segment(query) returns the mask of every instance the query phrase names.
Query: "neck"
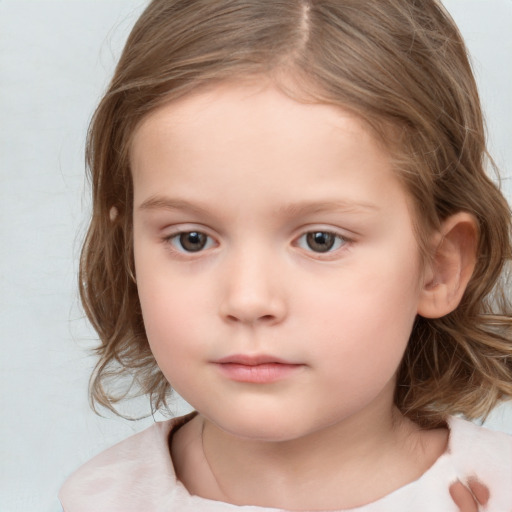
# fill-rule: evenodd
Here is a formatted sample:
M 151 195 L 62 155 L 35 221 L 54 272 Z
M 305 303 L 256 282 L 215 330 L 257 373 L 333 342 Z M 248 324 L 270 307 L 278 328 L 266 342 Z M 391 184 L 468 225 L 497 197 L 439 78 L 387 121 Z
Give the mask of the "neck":
M 365 422 L 361 419 L 338 423 L 295 439 L 273 442 L 241 438 L 224 431 L 206 419 L 202 418 L 202 441 L 205 457 L 213 468 L 229 470 L 229 468 L 244 468 L 244 475 L 254 477 L 265 474 L 271 482 L 277 476 L 288 476 L 292 479 L 300 479 L 301 475 L 331 473 L 334 465 L 337 469 L 344 466 L 353 468 L 353 462 L 375 457 L 383 448 L 394 441 L 396 430 L 394 414 L 390 413 L 385 419 L 373 424 Z M 229 454 L 229 458 L 222 455 Z M 238 469 L 233 472 L 238 474 Z
M 197 442 L 188 444 L 196 447 L 187 455 L 189 462 L 188 469 L 177 474 L 190 492 L 207 498 L 240 505 L 251 505 L 282 508 L 290 510 L 352 508 L 374 501 L 420 476 L 444 450 L 446 439 L 440 437 L 434 450 L 425 448 L 422 442 L 422 432 L 390 405 L 387 410 L 372 410 L 363 415 L 343 421 L 296 439 L 274 442 L 246 439 L 231 435 L 201 416 L 196 417 L 194 437 Z

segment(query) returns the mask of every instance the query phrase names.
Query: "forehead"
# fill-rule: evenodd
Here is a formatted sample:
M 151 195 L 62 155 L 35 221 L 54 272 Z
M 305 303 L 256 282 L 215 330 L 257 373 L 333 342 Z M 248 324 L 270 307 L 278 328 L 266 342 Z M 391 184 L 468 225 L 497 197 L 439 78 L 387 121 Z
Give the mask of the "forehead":
M 131 161 L 135 190 L 135 204 L 140 203 L 163 189 L 173 194 L 194 195 L 205 200 L 210 196 L 228 195 L 228 190 L 237 190 L 239 194 L 239 206 L 243 207 L 247 199 L 257 191 L 266 194 L 268 200 L 295 202 L 302 199 L 351 202 L 361 204 L 369 202 L 392 184 L 397 193 L 400 186 L 393 171 L 389 154 L 368 128 L 365 122 L 349 111 L 329 105 L 300 103 L 287 96 L 278 89 L 267 85 L 234 85 L 228 83 L 195 93 L 162 106 L 147 116 L 140 124 L 135 132 L 131 149 Z
M 255 131 L 270 133 L 277 129 L 282 129 L 284 123 L 288 123 L 286 132 L 293 136 L 293 129 L 298 134 L 301 127 L 313 120 L 320 122 L 328 129 L 342 129 L 346 132 L 350 131 L 358 136 L 368 131 L 364 122 L 359 118 L 345 109 L 315 102 L 300 102 L 289 96 L 264 79 L 261 85 L 252 82 L 240 84 L 225 82 L 205 89 L 201 88 L 179 99 L 170 101 L 147 115 L 139 124 L 134 135 L 134 139 L 141 138 L 157 126 L 159 130 L 164 125 L 174 136 L 189 135 L 188 130 L 200 135 L 203 126 L 206 130 L 210 122 L 219 122 L 219 128 L 228 127 L 239 122 L 242 117 L 247 124 L 247 129 L 253 126 Z M 225 133 L 219 131 L 218 141 L 224 139 Z
M 325 104 L 297 102 L 264 80 L 262 86 L 254 83 L 244 84 L 223 83 L 205 90 L 201 89 L 186 96 L 163 105 L 144 117 L 135 130 L 132 140 L 130 156 L 135 168 L 141 154 L 157 146 L 166 138 L 170 151 L 178 152 L 186 142 L 188 152 L 193 149 L 197 152 L 235 150 L 237 142 L 245 139 L 247 150 L 274 147 L 285 141 L 291 146 L 296 142 L 296 153 L 312 153 L 319 146 L 335 141 L 337 147 L 350 139 L 375 148 L 383 155 L 387 152 L 367 124 L 359 117 L 345 109 Z

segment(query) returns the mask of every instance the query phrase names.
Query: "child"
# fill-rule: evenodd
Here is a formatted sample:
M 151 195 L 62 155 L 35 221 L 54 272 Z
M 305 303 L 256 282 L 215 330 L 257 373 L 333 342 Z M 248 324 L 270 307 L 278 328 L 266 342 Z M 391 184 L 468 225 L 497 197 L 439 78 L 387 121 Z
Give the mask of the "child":
M 131 33 L 109 89 L 96 112 L 88 137 L 88 159 L 93 183 L 93 216 L 81 259 L 81 290 L 84 307 L 102 342 L 91 388 L 93 400 L 111 409 L 120 398 L 105 387 L 111 376 L 129 374 L 156 409 L 164 408 L 172 386 L 196 409 L 191 415 L 157 424 L 94 458 L 70 478 L 60 493 L 64 511 L 185 511 L 356 510 L 360 512 L 512 510 L 512 439 L 462 420 L 484 417 L 498 402 L 512 396 L 511 314 L 505 295 L 505 268 L 511 259 L 510 211 L 504 198 L 483 171 L 487 156 L 478 95 L 462 39 L 448 14 L 436 0 L 152 0 Z

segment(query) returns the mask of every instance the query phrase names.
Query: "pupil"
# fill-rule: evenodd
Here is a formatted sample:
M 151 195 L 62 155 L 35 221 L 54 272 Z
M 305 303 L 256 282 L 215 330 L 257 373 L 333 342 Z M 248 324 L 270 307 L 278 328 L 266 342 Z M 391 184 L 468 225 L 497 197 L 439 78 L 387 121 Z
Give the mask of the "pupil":
M 205 234 L 198 232 L 191 232 L 187 233 L 182 233 L 180 236 L 180 243 L 184 249 L 190 252 L 196 252 L 201 250 L 206 244 L 207 238 Z
M 334 246 L 335 238 L 333 234 L 325 232 L 315 232 L 307 234 L 307 243 L 310 248 L 316 252 L 327 252 Z

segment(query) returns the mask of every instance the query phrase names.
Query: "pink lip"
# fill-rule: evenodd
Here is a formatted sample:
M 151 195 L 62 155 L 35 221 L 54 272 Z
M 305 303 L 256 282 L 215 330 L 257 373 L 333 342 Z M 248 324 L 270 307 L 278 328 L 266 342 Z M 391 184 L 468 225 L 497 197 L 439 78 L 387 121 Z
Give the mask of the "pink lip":
M 273 356 L 263 355 L 252 355 L 236 354 L 214 361 L 214 363 L 222 374 L 230 379 L 238 382 L 255 383 L 263 384 L 275 382 L 284 379 L 288 377 L 304 366 L 304 365 L 289 362 Z

